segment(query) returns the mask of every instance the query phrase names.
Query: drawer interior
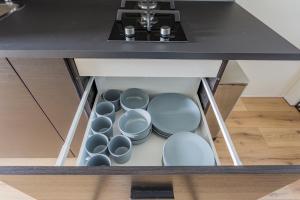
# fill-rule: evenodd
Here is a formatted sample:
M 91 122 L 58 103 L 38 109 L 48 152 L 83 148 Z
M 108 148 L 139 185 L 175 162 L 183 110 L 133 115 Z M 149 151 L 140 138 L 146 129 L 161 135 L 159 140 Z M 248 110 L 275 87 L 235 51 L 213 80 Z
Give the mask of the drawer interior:
M 196 131 L 196 133 L 203 137 L 210 145 L 214 153 L 216 164 L 220 165 L 219 159 L 208 127 L 207 122 L 198 97 L 197 92 L 201 79 L 199 78 L 172 78 L 134 77 L 96 77 L 95 81 L 97 86 L 98 92 L 87 127 L 85 133 L 77 161 L 77 166 L 84 166 L 86 161 L 87 155 L 84 147 L 87 139 L 91 133 L 91 123 L 95 116 L 95 106 L 101 99 L 101 93 L 109 89 L 116 89 L 125 90 L 129 88 L 140 88 L 146 91 L 150 96 L 150 101 L 156 94 L 169 92 L 180 93 L 189 96 L 198 105 L 202 118 L 199 126 Z M 162 151 L 164 143 L 166 139 L 154 133 L 152 133 L 149 139 L 145 143 L 138 145 L 133 145 L 133 153 L 131 159 L 126 163 L 121 166 L 162 166 Z M 119 117 L 124 112 L 122 109 L 116 113 L 116 120 L 114 124 L 114 135 L 119 135 L 120 133 L 117 124 Z M 119 165 L 112 160 L 112 165 L 115 166 Z

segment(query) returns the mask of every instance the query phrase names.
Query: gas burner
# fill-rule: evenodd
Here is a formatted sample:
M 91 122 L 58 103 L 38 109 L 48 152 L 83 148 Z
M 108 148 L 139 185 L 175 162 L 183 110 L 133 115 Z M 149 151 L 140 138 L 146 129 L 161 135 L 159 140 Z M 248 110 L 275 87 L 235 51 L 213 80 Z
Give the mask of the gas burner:
M 141 14 L 141 18 L 140 16 L 139 22 L 141 25 L 142 26 L 145 28 L 147 28 L 148 22 L 150 27 L 151 29 L 153 25 L 157 23 L 157 20 L 155 20 L 155 15 L 153 14 L 149 14 L 149 16 L 146 14 Z
M 148 0 L 149 8 L 150 9 L 159 9 L 166 10 L 175 9 L 175 7 L 174 0 Z M 122 0 L 121 2 L 121 6 L 119 6 L 123 9 L 147 9 L 147 0 Z
M 186 37 L 180 22 L 180 12 L 175 9 L 174 0 L 122 0 L 121 4 L 121 8 L 117 12 L 117 16 L 115 21 L 110 35 L 108 40 L 120 40 L 133 42 L 134 41 L 163 42 L 183 42 L 188 41 Z
M 138 2 L 138 6 L 140 9 L 147 10 L 149 9 L 150 10 L 156 9 L 157 7 L 157 2 L 152 0 L 147 0 L 149 1 L 145 0 L 142 0 Z

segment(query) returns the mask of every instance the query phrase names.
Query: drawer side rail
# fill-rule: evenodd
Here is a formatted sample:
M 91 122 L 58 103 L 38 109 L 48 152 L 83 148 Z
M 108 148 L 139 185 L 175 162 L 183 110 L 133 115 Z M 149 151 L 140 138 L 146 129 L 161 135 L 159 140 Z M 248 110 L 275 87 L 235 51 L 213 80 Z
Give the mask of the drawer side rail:
M 228 130 L 216 103 L 214 97 L 207 81 L 205 78 L 202 78 L 202 80 L 203 86 L 205 90 L 209 101 L 211 105 L 212 109 L 214 113 L 224 139 L 229 152 L 235 166 L 241 166 L 242 164 L 231 138 Z
M 57 158 L 55 166 L 63 166 L 66 159 L 69 151 L 70 151 L 70 146 L 74 137 L 79 121 L 84 109 L 93 83 L 95 79 L 95 77 L 91 77 L 89 80 L 78 107 L 74 117 L 72 123 L 68 132 L 67 137 L 60 151 L 58 158 Z

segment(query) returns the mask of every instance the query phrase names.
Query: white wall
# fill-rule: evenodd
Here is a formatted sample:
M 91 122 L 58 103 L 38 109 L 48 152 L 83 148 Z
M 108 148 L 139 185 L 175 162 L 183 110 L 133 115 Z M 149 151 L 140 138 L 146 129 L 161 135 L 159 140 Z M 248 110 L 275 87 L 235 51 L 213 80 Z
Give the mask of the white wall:
M 292 92 L 295 95 L 296 90 L 291 89 L 300 78 L 300 62 L 257 61 L 239 61 L 239 63 L 249 78 L 250 82 L 243 95 L 246 96 L 279 97 L 283 97 Z M 239 4 L 270 27 L 288 40 L 300 49 L 300 0 L 281 0 L 283 1 L 275 0 L 235 0 Z M 294 99 L 300 99 L 300 93 L 298 93 Z

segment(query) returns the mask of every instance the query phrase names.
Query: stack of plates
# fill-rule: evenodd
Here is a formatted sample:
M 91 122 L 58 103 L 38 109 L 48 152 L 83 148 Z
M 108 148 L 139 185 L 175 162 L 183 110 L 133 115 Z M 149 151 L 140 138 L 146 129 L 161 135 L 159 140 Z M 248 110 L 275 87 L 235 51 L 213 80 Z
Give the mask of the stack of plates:
M 149 104 L 147 109 L 151 116 L 152 120 L 153 130 L 158 134 L 164 137 L 168 137 L 176 133 L 183 132 L 192 132 L 196 130 L 201 120 L 201 115 L 198 106 L 194 103 L 192 99 L 184 95 L 175 93 L 165 93 L 157 96 L 153 98 Z
M 200 136 L 194 133 L 187 132 L 178 133 L 173 135 L 167 139 L 164 145 L 163 150 L 163 165 L 166 166 L 211 166 L 215 165 L 214 154 L 209 144 Z

